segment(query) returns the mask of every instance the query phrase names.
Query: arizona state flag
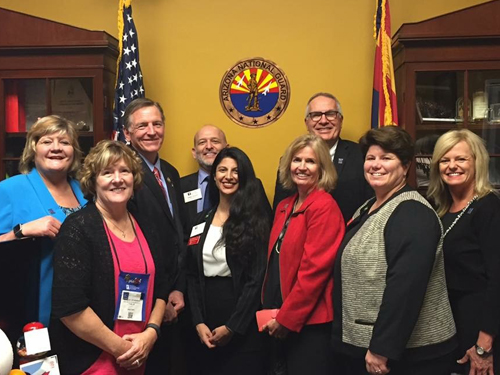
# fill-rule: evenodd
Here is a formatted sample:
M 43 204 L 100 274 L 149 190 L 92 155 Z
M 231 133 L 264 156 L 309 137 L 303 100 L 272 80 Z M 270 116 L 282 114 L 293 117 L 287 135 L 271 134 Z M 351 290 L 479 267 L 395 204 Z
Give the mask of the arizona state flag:
M 112 139 L 124 141 L 123 126 L 123 115 L 126 107 L 132 100 L 145 96 L 143 78 L 139 61 L 138 39 L 137 32 L 132 16 L 131 0 L 119 0 L 118 24 L 119 34 L 119 47 L 120 53 L 117 63 L 117 76 L 115 88 L 115 93 L 113 113 L 113 130 Z
M 373 96 L 372 101 L 372 111 L 371 124 L 372 128 L 382 127 L 388 125 L 398 125 L 397 105 L 392 55 L 391 44 L 391 30 L 390 21 L 389 0 L 377 0 L 377 7 L 374 19 L 374 37 L 376 40 L 376 48 L 374 68 Z

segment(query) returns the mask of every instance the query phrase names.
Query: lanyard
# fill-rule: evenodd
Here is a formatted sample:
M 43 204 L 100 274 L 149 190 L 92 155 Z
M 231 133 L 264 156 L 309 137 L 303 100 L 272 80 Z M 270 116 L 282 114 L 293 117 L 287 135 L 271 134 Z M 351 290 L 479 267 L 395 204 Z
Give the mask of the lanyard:
M 286 220 L 281 232 L 279 235 L 275 245 L 275 251 L 279 254 L 280 254 L 281 246 L 284 237 L 288 228 L 291 219 L 293 214 L 295 213 L 295 210 L 297 205 L 297 201 L 295 201 L 292 211 Z
M 116 258 L 118 266 L 120 272 L 122 272 L 119 259 L 113 239 L 110 233 L 110 229 L 107 225 L 106 221 L 103 216 L 102 213 L 99 212 L 101 215 L 107 233 L 112 246 L 112 248 Z M 145 267 L 145 274 L 148 274 L 148 268 L 147 263 L 142 246 L 136 231 L 134 223 L 131 218 L 130 213 L 127 212 L 130 221 L 132 225 L 133 231 L 139 245 L 143 259 Z

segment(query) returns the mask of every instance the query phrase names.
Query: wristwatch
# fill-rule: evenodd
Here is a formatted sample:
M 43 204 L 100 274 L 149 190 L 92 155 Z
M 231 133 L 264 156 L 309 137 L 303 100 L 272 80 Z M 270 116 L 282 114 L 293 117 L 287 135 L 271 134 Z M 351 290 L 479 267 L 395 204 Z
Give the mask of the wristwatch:
M 17 239 L 22 239 L 24 236 L 22 232 L 22 226 L 21 224 L 17 224 L 13 229 L 14 234 Z
M 475 344 L 475 347 L 477 355 L 483 358 L 486 358 L 492 355 L 492 351 L 493 350 L 487 351 L 479 345 Z

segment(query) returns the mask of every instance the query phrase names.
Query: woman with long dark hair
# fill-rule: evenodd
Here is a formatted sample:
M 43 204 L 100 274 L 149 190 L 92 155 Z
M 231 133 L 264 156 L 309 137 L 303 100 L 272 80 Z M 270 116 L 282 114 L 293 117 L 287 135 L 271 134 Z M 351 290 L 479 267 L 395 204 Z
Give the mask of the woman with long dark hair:
M 263 205 L 253 167 L 247 155 L 238 148 L 231 147 L 221 150 L 213 164 L 208 188 L 212 200 L 215 204 L 214 208 L 199 214 L 194 223 L 189 239 L 187 251 L 187 268 L 188 292 L 193 321 L 202 345 L 199 349 L 201 374 L 263 374 L 262 347 L 255 320 L 255 312 L 260 308 L 260 293 L 266 265 L 266 249 L 269 233 L 270 221 L 266 210 Z

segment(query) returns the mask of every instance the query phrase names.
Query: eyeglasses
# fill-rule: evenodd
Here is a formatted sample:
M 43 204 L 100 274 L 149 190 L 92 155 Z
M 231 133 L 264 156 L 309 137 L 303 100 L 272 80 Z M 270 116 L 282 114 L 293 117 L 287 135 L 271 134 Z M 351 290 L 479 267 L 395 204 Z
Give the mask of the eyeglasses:
M 342 117 L 342 116 L 339 111 L 332 110 L 331 111 L 323 112 L 311 112 L 307 115 L 312 121 L 316 122 L 320 121 L 323 115 L 325 115 L 326 119 L 329 121 L 333 121 L 337 119 Z

